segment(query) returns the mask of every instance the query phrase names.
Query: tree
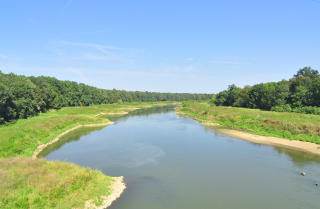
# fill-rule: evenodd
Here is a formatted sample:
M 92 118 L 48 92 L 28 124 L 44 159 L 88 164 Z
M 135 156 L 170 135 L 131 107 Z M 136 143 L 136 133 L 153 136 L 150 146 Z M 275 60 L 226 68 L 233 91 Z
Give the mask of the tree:
M 294 74 L 293 78 L 296 78 L 300 76 L 309 77 L 312 79 L 319 77 L 319 73 L 318 70 L 316 70 L 312 69 L 309 65 L 309 67 L 304 67 L 304 68 L 297 71 L 297 74 Z

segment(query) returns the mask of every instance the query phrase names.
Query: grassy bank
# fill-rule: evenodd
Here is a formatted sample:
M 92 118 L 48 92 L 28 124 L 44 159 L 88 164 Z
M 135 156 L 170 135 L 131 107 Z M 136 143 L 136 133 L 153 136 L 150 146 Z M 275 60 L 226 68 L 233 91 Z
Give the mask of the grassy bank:
M 110 193 L 108 186 L 113 182 L 112 178 L 104 175 L 101 172 L 93 170 L 89 168 L 83 168 L 74 164 L 56 161 L 50 162 L 43 159 L 33 159 L 25 157 L 13 157 L 15 158 L 0 159 L 0 196 L 1 200 L 0 204 L 0 208 L 83 208 L 86 200 L 94 199 L 95 204 L 99 206 L 102 202 L 99 197 Z
M 40 115 L 31 118 L 18 120 L 15 124 L 4 126 L 0 126 L 0 158 L 0 199 L 0 208 L 84 208 L 86 200 L 94 200 L 93 203 L 98 206 L 103 202 L 102 196 L 110 195 L 111 190 L 107 187 L 114 181 L 111 177 L 103 175 L 101 172 L 93 170 L 89 168 L 85 168 L 69 163 L 56 161 L 52 162 L 41 159 L 34 159 L 30 158 L 39 145 L 45 144 L 55 138 L 60 134 L 79 125 L 102 124 L 109 123 L 108 117 L 112 115 L 102 113 L 121 113 L 133 111 L 139 108 L 148 108 L 154 106 L 163 106 L 173 102 L 139 102 L 135 103 L 113 104 L 80 107 L 68 107 L 49 111 Z M 69 134 L 69 136 L 77 133 L 81 133 L 82 129 L 77 129 Z M 97 128 L 86 128 L 95 130 Z
M 136 103 L 114 104 L 98 105 L 83 107 L 67 107 L 57 110 L 53 110 L 31 118 L 18 120 L 16 123 L 8 126 L 0 125 L 0 144 L 1 142 L 0 151 L 0 157 L 5 158 L 17 156 L 25 156 L 30 157 L 40 144 L 44 144 L 55 138 L 60 134 L 67 130 L 79 125 L 92 124 L 103 124 L 111 122 L 107 119 L 108 115 L 98 115 L 102 113 L 122 113 L 132 111 L 136 108 L 145 108 L 153 106 L 159 106 L 168 104 L 169 102 L 156 103 L 152 102 L 147 102 L 143 103 Z
M 290 113 L 266 111 L 255 109 L 228 107 L 211 107 L 206 103 L 187 102 L 182 106 L 175 107 L 177 111 L 185 113 L 207 123 L 217 123 L 227 127 L 255 134 L 266 136 L 273 136 L 291 140 L 296 140 L 320 144 L 320 115 L 310 115 L 290 112 Z

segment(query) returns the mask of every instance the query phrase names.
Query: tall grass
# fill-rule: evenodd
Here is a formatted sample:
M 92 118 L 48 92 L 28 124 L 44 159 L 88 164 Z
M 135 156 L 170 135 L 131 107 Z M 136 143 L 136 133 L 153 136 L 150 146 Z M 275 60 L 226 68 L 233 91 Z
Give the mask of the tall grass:
M 279 112 L 265 111 L 257 109 L 253 109 L 229 107 L 211 107 L 206 103 L 202 103 L 188 102 L 188 105 L 183 105 L 187 107 L 180 106 L 176 108 L 179 112 L 183 112 L 194 116 L 195 118 L 203 120 L 206 122 L 211 122 L 218 123 L 225 126 L 230 127 L 255 134 L 278 137 L 293 140 L 298 140 L 320 144 L 320 115 L 311 115 L 289 112 L 291 113 Z
M 93 199 L 98 199 L 103 195 L 109 194 L 111 190 L 107 187 L 113 182 L 112 178 L 104 175 L 100 171 L 96 171 L 89 168 L 82 168 L 74 164 L 57 161 L 46 161 L 43 159 L 33 159 L 19 156 L 21 157 L 17 157 L 4 159 L 0 159 L 0 208 L 83 208 L 86 200 Z

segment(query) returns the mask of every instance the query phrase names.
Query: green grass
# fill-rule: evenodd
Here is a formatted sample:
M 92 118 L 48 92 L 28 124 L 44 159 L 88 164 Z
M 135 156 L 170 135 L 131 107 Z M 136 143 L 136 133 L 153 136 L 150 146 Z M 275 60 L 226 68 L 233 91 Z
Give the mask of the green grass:
M 52 110 L 32 118 L 19 120 L 14 124 L 6 126 L 0 126 L 0 168 L 0 208 L 83 208 L 86 200 L 91 199 L 98 206 L 102 204 L 101 196 L 110 194 L 108 186 L 113 182 L 111 177 L 103 175 L 100 171 L 96 171 L 89 168 L 85 168 L 69 163 L 56 161 L 50 162 L 43 159 L 33 159 L 29 158 L 37 148 L 39 144 L 44 144 L 55 138 L 63 132 L 79 125 L 94 124 L 104 124 L 110 122 L 107 115 L 98 115 L 101 113 L 114 113 L 134 111 L 134 108 L 146 108 L 154 106 L 163 106 L 174 102 L 139 102 L 134 103 L 96 105 L 85 107 L 67 107 L 56 110 Z M 97 130 L 92 127 L 84 130 L 76 130 L 68 134 L 68 137 L 72 136 L 77 138 L 77 134 L 85 133 L 89 130 Z M 58 141 L 57 144 L 53 144 L 53 149 L 63 145 L 63 143 Z
M 257 109 L 253 109 L 229 107 L 211 107 L 206 103 L 202 103 L 188 102 L 187 108 L 180 106 L 176 107 L 177 111 L 186 113 L 191 115 L 206 122 L 218 123 L 222 125 L 255 134 L 267 136 L 273 136 L 291 140 L 298 140 L 320 144 L 320 116 L 318 115 L 303 114 L 290 112 L 291 113 L 279 112 L 265 111 Z
M 133 111 L 134 109 L 129 108 L 144 108 L 148 106 L 159 106 L 168 104 L 170 102 L 145 102 L 143 103 L 108 104 L 102 105 L 96 105 L 84 107 L 67 107 L 56 110 L 52 110 L 35 117 L 27 119 L 20 119 L 14 124 L 8 126 L 0 125 L 0 158 L 6 158 L 16 156 L 25 156 L 30 157 L 36 149 L 39 144 L 44 144 L 55 138 L 60 134 L 67 130 L 79 125 L 90 124 L 101 124 L 111 122 L 107 119 L 108 115 L 94 117 L 101 113 L 116 113 Z
M 109 185 L 113 182 L 113 178 L 103 175 L 100 171 L 96 171 L 89 168 L 83 168 L 74 164 L 56 161 L 46 161 L 43 159 L 34 159 L 23 157 L 13 157 L 15 158 L 0 159 L 0 208 L 83 208 L 86 200 L 94 199 L 99 201 L 93 201 L 98 205 L 102 203 L 102 202 L 100 197 L 110 193 Z

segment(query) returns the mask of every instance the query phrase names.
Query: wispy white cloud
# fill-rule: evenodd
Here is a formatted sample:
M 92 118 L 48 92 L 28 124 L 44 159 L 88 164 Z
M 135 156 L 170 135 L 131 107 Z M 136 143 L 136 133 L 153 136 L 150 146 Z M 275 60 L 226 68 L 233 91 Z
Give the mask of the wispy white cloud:
M 70 0 L 66 6 L 61 10 L 57 16 L 59 16 L 69 5 L 72 1 L 73 0 Z
M 0 57 L 3 59 L 10 59 L 8 57 L 1 54 L 0 53 Z
M 195 60 L 193 58 L 189 58 L 184 60 L 189 61 Z
M 251 63 L 242 63 L 230 61 L 210 61 L 210 63 L 217 64 L 229 64 L 234 65 L 232 64 L 243 65 L 251 65 Z
M 93 54 L 84 54 L 84 55 L 78 58 L 78 59 L 85 60 L 101 61 L 111 60 L 115 58 L 114 57 L 108 56 L 101 56 Z
M 161 72 L 169 73 L 167 72 L 171 73 L 175 72 L 176 73 L 188 73 L 192 71 L 193 71 L 193 70 L 196 66 L 192 65 L 194 66 L 181 67 L 177 66 L 171 66 L 167 67 L 161 66 L 151 69 L 154 71 L 152 72 L 156 72 L 163 73 Z
M 110 56 L 111 56 L 114 58 L 119 58 L 118 56 L 110 52 L 109 50 L 124 50 L 126 49 L 115 47 L 102 45 L 98 44 L 86 43 L 73 42 L 63 41 L 59 41 L 55 43 L 55 46 L 54 46 L 50 49 L 54 51 L 59 55 L 63 55 L 64 53 L 61 49 L 61 47 L 66 46 L 67 46 L 85 47 L 97 50 L 109 55 Z

